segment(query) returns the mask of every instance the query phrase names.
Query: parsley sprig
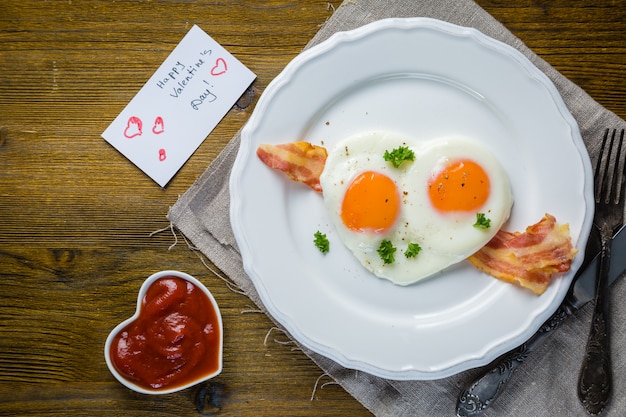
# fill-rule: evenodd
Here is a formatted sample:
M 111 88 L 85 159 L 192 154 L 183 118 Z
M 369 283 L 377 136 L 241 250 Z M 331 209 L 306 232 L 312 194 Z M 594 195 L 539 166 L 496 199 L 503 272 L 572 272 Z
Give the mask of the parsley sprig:
M 395 262 L 395 255 L 396 249 L 393 245 L 391 241 L 386 239 L 381 241 L 380 245 L 377 251 L 382 260 L 384 264 L 391 264 Z
M 476 221 L 473 226 L 480 229 L 486 229 L 490 228 L 491 223 L 491 219 L 487 218 L 484 213 L 477 213 L 476 216 Z
M 324 254 L 329 252 L 329 241 L 326 235 L 326 234 L 321 233 L 319 230 L 315 232 L 314 237 L 314 243 L 316 247 L 320 250 L 320 252 Z
M 404 254 L 406 258 L 413 258 L 417 256 L 421 250 L 422 249 L 420 245 L 416 243 L 409 243 L 406 250 Z
M 394 167 L 397 168 L 405 161 L 415 161 L 415 155 L 413 151 L 407 147 L 403 146 L 394 149 L 390 152 L 386 150 L 383 157 L 386 162 L 391 162 Z

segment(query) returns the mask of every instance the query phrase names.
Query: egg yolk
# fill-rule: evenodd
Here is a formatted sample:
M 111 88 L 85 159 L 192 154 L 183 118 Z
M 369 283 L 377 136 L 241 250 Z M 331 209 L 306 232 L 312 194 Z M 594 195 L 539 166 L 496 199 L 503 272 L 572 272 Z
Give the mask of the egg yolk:
M 431 180 L 428 184 L 428 191 L 430 200 L 436 209 L 446 212 L 453 211 L 460 211 L 471 212 L 477 210 L 485 204 L 489 196 L 490 190 L 490 183 L 488 175 L 482 167 L 473 161 L 467 160 L 459 160 L 447 166 L 435 176 Z
M 392 179 L 382 174 L 372 171 L 366 171 L 357 176 L 348 187 L 345 193 L 341 209 L 341 217 L 344 224 L 350 230 L 361 232 L 368 231 L 383 232 L 389 229 L 394 223 L 400 213 L 400 196 L 396 186 Z

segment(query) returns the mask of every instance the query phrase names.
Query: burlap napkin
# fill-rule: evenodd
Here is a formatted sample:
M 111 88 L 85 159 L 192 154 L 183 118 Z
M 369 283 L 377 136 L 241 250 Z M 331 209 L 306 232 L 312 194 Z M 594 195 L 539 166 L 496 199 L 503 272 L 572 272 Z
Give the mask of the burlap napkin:
M 502 25 L 471 0 L 346 0 L 308 44 L 307 48 L 324 40 L 337 31 L 349 30 L 382 18 L 426 16 L 478 29 L 487 35 L 512 45 L 523 53 L 554 82 L 579 125 L 583 138 L 593 160 L 597 152 L 597 142 L 606 127 L 626 127 L 626 122 L 604 108 L 536 55 Z M 590 322 L 590 304 L 571 318 L 542 345 L 515 374 L 506 391 L 483 416 L 586 416 L 576 396 L 576 383 Z M 240 137 L 236 135 L 214 162 L 171 209 L 167 218 L 178 229 L 257 304 L 261 310 L 265 310 L 251 282 L 246 276 L 230 225 L 228 180 L 231 167 L 237 153 Z M 391 381 L 341 367 L 336 363 L 304 348 L 305 353 L 327 374 L 342 386 L 376 416 L 454 416 L 457 397 L 462 386 L 477 373 L 475 369 L 439 381 Z M 626 284 L 620 281 L 612 287 L 612 335 L 614 370 L 614 395 L 605 415 L 623 417 L 626 413 L 626 397 L 620 394 L 626 389 L 626 325 L 626 305 L 620 302 L 626 295 Z M 461 334 L 458 343 L 463 343 Z

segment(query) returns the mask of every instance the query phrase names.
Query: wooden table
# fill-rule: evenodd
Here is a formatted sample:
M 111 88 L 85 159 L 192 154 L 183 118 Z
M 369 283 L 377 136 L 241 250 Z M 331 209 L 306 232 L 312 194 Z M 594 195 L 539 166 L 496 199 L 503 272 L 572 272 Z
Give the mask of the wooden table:
M 114 381 L 103 360 L 103 344 L 110 329 L 133 313 L 139 286 L 148 275 L 162 269 L 179 269 L 196 276 L 209 286 L 220 305 L 226 328 L 224 372 L 215 380 L 225 390 L 214 397 L 224 416 L 365 416 L 371 414 L 340 387 L 327 383 L 320 370 L 301 352 L 272 340 L 284 340 L 276 331 L 263 343 L 272 324 L 265 315 L 244 311 L 254 309 L 248 298 L 229 290 L 182 241 L 170 249 L 175 237 L 168 231 L 151 234 L 170 225 L 165 217 L 169 207 L 184 193 L 249 117 L 255 103 L 234 107 L 165 189 L 160 188 L 99 136 L 145 82 L 195 22 L 259 76 L 254 85 L 256 97 L 293 57 L 295 57 L 340 4 L 340 0 L 191 1 L 79 1 L 1 0 L 0 5 L 0 214 L 2 221 L 0 233 L 0 415 L 146 416 L 163 415 L 195 416 L 195 388 L 164 396 L 147 396 L 134 393 Z M 477 1 L 533 49 L 602 104 L 626 120 L 626 0 L 514 0 L 481 0 Z

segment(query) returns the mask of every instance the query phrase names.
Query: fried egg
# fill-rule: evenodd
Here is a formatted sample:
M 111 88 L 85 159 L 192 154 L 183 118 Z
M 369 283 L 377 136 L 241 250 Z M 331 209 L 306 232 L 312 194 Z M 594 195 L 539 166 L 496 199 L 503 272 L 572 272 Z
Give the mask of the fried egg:
M 481 144 L 468 138 L 454 137 L 422 141 L 385 133 L 372 133 L 347 138 L 341 141 L 330 151 L 320 178 L 325 206 L 340 239 L 364 267 L 379 277 L 388 279 L 398 285 L 409 285 L 462 261 L 477 251 L 493 237 L 509 217 L 513 202 L 512 194 L 507 174 L 495 156 Z M 413 160 L 405 160 L 397 167 L 384 159 L 384 154 L 399 148 L 408 148 L 414 155 Z

